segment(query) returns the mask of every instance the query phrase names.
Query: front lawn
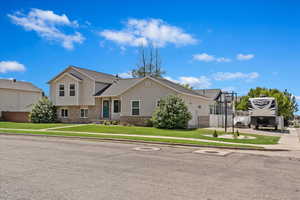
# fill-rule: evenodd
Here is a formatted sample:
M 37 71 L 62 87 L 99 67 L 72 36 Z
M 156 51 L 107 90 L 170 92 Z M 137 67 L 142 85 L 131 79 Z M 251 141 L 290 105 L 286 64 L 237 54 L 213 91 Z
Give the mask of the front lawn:
M 22 134 L 39 135 L 60 136 L 67 136 L 83 137 L 87 138 L 108 139 L 122 139 L 139 141 L 154 142 L 162 142 L 172 144 L 185 144 L 198 145 L 210 147 L 233 147 L 238 148 L 257 149 L 263 149 L 263 147 L 246 145 L 238 144 L 228 144 L 213 142 L 192 141 L 181 139 L 183 140 L 176 139 L 154 138 L 149 138 L 134 136 L 128 136 L 106 135 L 94 135 L 86 133 L 64 133 L 52 131 L 33 131 L 13 130 L 0 130 L 0 133 L 6 133 L 9 135 L 10 133 L 17 134 Z
M 90 124 L 90 125 L 58 129 L 56 130 L 67 131 L 85 132 L 104 133 L 124 134 L 145 135 L 149 135 L 177 137 L 190 138 L 207 139 L 205 140 L 220 141 L 237 143 L 254 144 L 277 144 L 280 137 L 274 136 L 267 136 L 263 135 L 251 134 L 240 133 L 240 135 L 246 135 L 255 137 L 255 139 L 233 139 L 217 138 L 204 136 L 208 134 L 213 134 L 212 130 L 203 129 L 187 130 L 175 130 L 159 129 L 151 127 L 147 127 L 125 126 L 110 126 Z M 219 134 L 225 134 L 225 132 L 218 131 Z
M 68 124 L 56 123 L 25 123 L 7 122 L 0 122 L 0 128 L 4 128 L 19 129 L 42 129 L 58 127 L 65 126 Z

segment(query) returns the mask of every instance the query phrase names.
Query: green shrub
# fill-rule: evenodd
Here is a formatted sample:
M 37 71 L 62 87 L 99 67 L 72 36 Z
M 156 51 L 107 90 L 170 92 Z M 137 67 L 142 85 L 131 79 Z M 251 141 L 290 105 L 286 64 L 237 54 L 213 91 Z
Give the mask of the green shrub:
M 240 136 L 239 130 L 236 130 L 236 135 L 239 136 Z
M 214 130 L 213 137 L 218 137 L 218 134 L 216 130 Z
M 105 125 L 111 125 L 111 122 L 108 120 L 104 120 L 103 123 Z
M 145 123 L 146 127 L 153 127 L 153 123 L 151 119 L 147 119 L 146 121 L 145 119 Z
M 111 124 L 114 125 L 118 125 L 120 123 L 117 121 L 112 121 Z
M 34 105 L 32 110 L 30 114 L 29 115 L 30 121 L 34 123 L 52 123 L 57 122 L 57 113 L 56 108 L 48 98 L 44 97 L 43 98 L 39 100 L 37 104 Z
M 182 129 L 187 128 L 188 122 L 192 117 L 191 113 L 188 110 L 188 108 L 180 97 L 172 95 L 166 97 L 161 99 L 159 105 L 154 112 L 153 115 L 151 119 L 152 122 L 154 127 L 158 128 L 171 129 Z

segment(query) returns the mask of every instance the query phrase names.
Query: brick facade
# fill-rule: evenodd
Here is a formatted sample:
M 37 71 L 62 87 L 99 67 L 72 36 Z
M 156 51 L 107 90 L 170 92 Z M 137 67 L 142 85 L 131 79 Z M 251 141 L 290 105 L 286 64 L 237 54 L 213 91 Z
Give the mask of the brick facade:
M 30 121 L 29 116 L 29 112 L 4 112 L 3 110 L 2 115 L 2 117 L 1 117 L 4 121 L 19 122 L 28 122 Z
M 100 99 L 96 99 L 95 106 L 65 106 L 57 107 L 57 115 L 59 120 L 64 123 L 89 123 L 98 121 L 102 119 L 102 102 Z M 86 118 L 81 118 L 80 115 L 80 109 L 82 108 L 87 108 L 88 110 L 88 117 Z M 68 109 L 68 118 L 62 118 L 61 115 L 61 109 Z

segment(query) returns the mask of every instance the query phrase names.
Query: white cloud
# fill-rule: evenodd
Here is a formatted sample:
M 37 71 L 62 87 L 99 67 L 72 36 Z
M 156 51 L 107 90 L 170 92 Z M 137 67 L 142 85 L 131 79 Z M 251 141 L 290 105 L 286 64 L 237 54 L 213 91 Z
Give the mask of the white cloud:
M 178 45 L 185 45 L 194 44 L 198 42 L 194 37 L 189 34 L 184 32 L 181 28 L 167 24 L 167 23 L 160 19 L 150 19 L 146 20 L 140 19 L 130 19 L 125 22 L 125 27 L 121 30 L 104 30 L 99 33 L 100 35 L 108 40 L 115 42 L 120 45 L 137 46 L 141 45 L 145 45 L 151 44 L 157 47 L 165 47 L 168 43 Z
M 67 49 L 74 49 L 74 43 L 81 43 L 86 39 L 78 32 L 74 32 L 74 34 L 67 34 L 62 31 L 59 27 L 66 26 L 74 28 L 79 26 L 77 21 L 70 21 L 68 17 L 64 14 L 59 16 L 52 11 L 48 10 L 34 9 L 30 9 L 32 10 L 26 15 L 21 12 L 17 12 L 13 14 L 8 14 L 8 17 L 17 25 L 22 26 L 25 30 L 30 31 L 34 31 L 40 36 L 48 40 L 60 42 L 63 47 Z
M 213 75 L 214 79 L 218 81 L 230 80 L 237 79 L 245 79 L 249 81 L 250 80 L 255 79 L 259 77 L 259 74 L 256 72 L 249 73 L 235 72 L 218 72 L 214 74 Z
M 300 96 L 295 96 L 297 101 L 300 101 Z
M 236 57 L 236 59 L 241 61 L 253 59 L 255 55 L 253 54 L 238 54 Z
M 132 74 L 129 70 L 129 72 L 126 72 L 118 74 L 119 77 L 124 78 L 132 78 Z
M 181 78 L 180 76 L 178 80 L 177 80 L 170 77 L 163 77 L 166 78 L 166 79 L 176 83 L 184 84 L 188 84 L 194 88 L 209 88 L 211 86 L 211 82 L 209 78 L 205 76 L 195 77 L 190 77 L 192 76 L 186 77 L 188 76 L 182 76 Z
M 25 66 L 22 64 L 15 61 L 0 61 L 0 73 L 15 72 L 21 72 L 26 70 Z
M 223 57 L 220 57 L 218 58 L 213 55 L 210 55 L 206 53 L 200 53 L 202 54 L 197 54 L 193 55 L 193 59 L 198 61 L 209 62 L 230 62 L 231 60 L 231 59 Z

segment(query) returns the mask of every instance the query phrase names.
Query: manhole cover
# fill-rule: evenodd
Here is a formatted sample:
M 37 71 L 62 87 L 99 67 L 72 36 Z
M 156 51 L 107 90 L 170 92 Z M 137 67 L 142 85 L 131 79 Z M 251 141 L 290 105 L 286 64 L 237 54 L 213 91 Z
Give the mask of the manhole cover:
M 157 147 L 137 147 L 132 149 L 135 149 L 133 150 L 140 151 L 158 151 L 161 149 Z
M 197 150 L 192 153 L 202 154 L 211 155 L 225 156 L 231 153 L 232 152 L 221 150 L 214 150 L 204 149 L 200 149 L 202 150 Z

